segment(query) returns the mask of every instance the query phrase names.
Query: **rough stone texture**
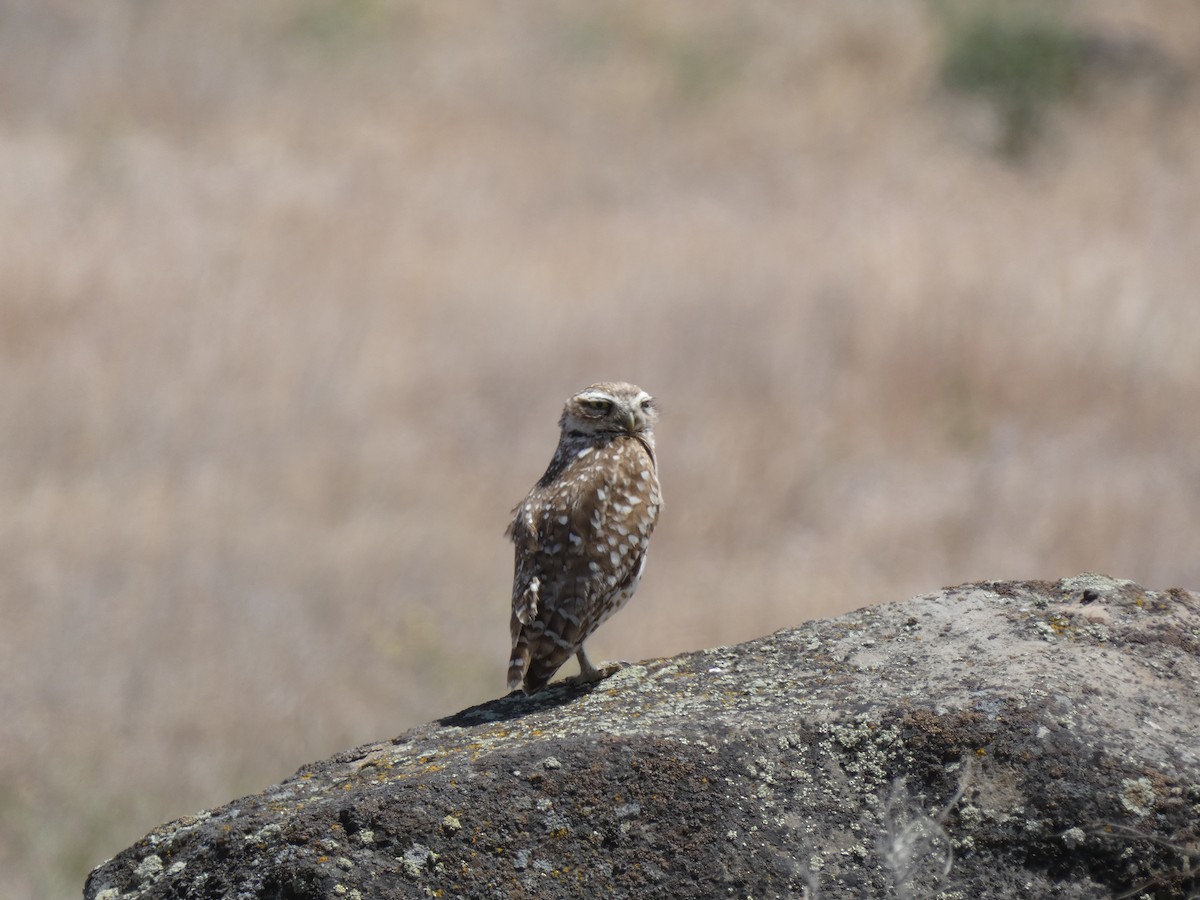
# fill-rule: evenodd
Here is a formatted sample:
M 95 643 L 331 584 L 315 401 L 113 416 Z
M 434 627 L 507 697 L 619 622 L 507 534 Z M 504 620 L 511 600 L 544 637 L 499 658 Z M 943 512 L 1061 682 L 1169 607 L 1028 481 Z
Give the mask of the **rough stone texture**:
M 660 897 L 1168 898 L 1200 895 L 1200 597 L 1182 590 L 1150 592 L 1130 582 L 1085 575 L 1059 582 L 1010 582 L 967 585 L 786 630 L 757 641 L 634 665 L 591 687 L 557 685 L 532 698 L 510 696 L 306 767 L 284 783 L 218 809 L 164 825 L 91 873 L 83 895 L 100 900 L 123 898 Z

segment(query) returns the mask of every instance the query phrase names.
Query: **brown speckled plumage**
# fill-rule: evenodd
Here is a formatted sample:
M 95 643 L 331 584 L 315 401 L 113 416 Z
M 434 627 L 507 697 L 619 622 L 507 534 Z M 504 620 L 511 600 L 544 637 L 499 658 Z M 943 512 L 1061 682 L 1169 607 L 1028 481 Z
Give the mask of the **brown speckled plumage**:
M 653 398 L 636 386 L 623 383 L 597 383 L 568 399 L 560 419 L 560 441 L 546 472 L 515 511 L 507 532 L 516 547 L 511 621 L 512 645 L 507 686 L 531 693 L 541 689 L 572 654 L 577 655 L 583 676 L 596 674 L 583 651 L 583 643 L 602 622 L 623 606 L 635 592 L 645 563 L 646 549 L 662 503 L 657 475 L 653 429 L 657 414 Z

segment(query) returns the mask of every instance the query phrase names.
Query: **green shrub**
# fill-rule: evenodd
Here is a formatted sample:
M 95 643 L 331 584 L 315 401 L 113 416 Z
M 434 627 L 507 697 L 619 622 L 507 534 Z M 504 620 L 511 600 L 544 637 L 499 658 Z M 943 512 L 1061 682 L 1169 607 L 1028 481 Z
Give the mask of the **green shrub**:
M 940 73 L 941 82 L 950 89 L 979 98 L 993 107 L 1002 122 L 1000 148 L 1007 156 L 1023 156 L 1039 132 L 1047 109 L 1073 92 L 1080 81 L 1083 61 L 1082 40 L 1063 23 L 1056 4 L 1032 6 L 1020 3 L 987 2 L 966 4 L 950 3 L 939 6 L 946 35 L 946 45 Z

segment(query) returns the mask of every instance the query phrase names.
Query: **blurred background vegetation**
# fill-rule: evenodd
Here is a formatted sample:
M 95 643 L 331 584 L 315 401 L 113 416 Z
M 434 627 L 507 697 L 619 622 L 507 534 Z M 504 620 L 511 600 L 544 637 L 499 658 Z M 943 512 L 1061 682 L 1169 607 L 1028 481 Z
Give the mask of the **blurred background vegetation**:
M 448 4 L 402 0 L 89 0 L 0 0 L 0 414 L 0 896 L 72 896 L 89 868 L 164 821 L 266 786 L 308 761 L 503 693 L 511 556 L 502 534 L 510 510 L 549 461 L 562 399 L 595 379 L 632 379 L 661 397 L 661 469 L 667 503 L 638 598 L 589 645 L 594 659 L 638 659 L 745 640 L 787 625 L 968 580 L 1064 576 L 1095 569 L 1155 586 L 1199 588 L 1200 285 L 1200 11 L 1193 0 L 1038 3 L 913 0 Z

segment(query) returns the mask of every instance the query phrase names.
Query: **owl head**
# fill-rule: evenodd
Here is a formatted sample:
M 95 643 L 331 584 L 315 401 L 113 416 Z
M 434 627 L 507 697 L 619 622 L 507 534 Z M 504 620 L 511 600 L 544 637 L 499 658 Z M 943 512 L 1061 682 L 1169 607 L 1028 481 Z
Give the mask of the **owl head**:
M 572 396 L 566 403 L 559 424 L 565 434 L 591 435 L 596 434 L 651 434 L 658 415 L 653 397 L 632 383 L 596 383 Z

